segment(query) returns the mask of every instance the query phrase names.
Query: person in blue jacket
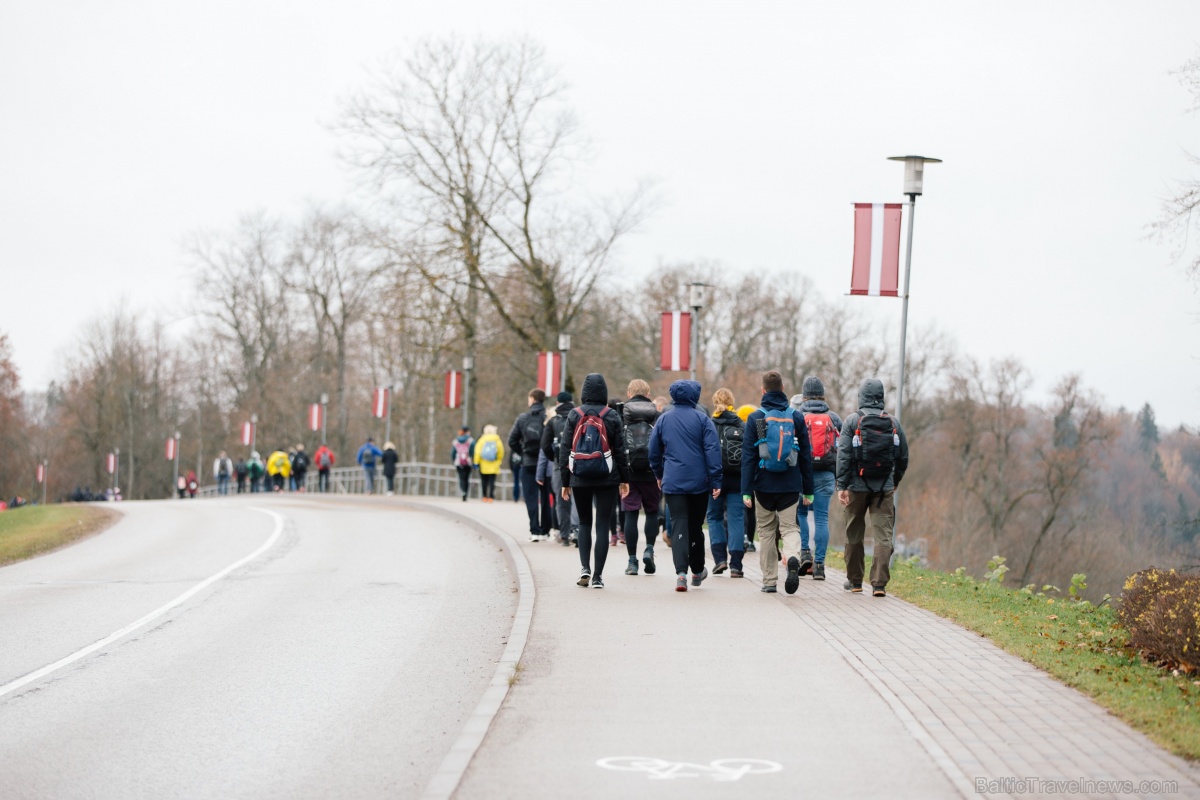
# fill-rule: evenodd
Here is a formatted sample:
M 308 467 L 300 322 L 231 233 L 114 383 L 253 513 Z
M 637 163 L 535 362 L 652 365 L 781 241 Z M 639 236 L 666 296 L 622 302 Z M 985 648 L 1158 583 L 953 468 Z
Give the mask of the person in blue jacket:
M 784 394 L 782 376 L 776 371 L 767 371 L 762 376 L 762 406 L 747 417 L 743 448 L 741 489 L 745 507 L 756 506 L 760 566 L 763 577 L 762 592 L 775 594 L 780 561 L 776 541 L 776 534 L 781 534 L 783 555 L 787 565 L 786 592 L 792 594 L 798 589 L 800 574 L 800 536 L 796 512 L 789 510 L 799 502 L 812 506 L 814 490 L 811 448 L 803 413 L 790 407 L 788 395 Z M 791 431 L 790 440 L 784 440 L 789 427 Z
M 373 495 L 377 460 L 382 457 L 382 451 L 373 443 L 373 437 L 368 437 L 365 442 L 358 450 L 356 458 L 358 464 L 363 468 L 364 472 L 366 493 Z
M 668 391 L 674 404 L 657 419 L 651 434 L 649 452 L 651 469 L 660 483 L 670 518 L 672 554 L 677 575 L 676 591 L 687 592 L 687 570 L 692 569 L 692 586 L 699 586 L 708 575 L 706 567 L 703 528 L 710 497 L 717 498 L 721 495 L 723 471 L 716 428 L 710 416 L 697 406 L 701 393 L 701 385 L 689 379 L 673 382 Z

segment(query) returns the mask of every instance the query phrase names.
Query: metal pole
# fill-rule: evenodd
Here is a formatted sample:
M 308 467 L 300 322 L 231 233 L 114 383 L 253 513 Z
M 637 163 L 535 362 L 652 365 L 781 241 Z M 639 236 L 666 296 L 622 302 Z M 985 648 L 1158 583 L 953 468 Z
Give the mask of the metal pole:
M 691 335 L 689 359 L 690 361 L 690 379 L 695 381 L 697 373 L 696 364 L 698 351 L 699 335 L 699 325 L 700 307 L 692 307 L 693 313 L 691 323 Z
M 322 435 L 322 444 L 323 446 L 327 444 L 327 401 L 322 401 L 322 429 L 321 431 Z
M 464 369 L 464 398 L 462 412 L 462 427 L 469 427 L 470 392 L 471 382 L 471 377 L 473 370 L 473 366 Z
M 114 468 L 113 485 L 114 491 L 119 485 L 120 452 L 120 448 L 118 446 L 114 451 L 115 455 L 114 460 Z
M 42 505 L 45 506 L 47 502 L 48 471 L 48 459 L 43 459 L 43 490 Z
M 385 425 L 385 429 L 384 444 L 390 441 L 390 437 L 392 409 L 392 402 L 393 386 L 389 385 L 386 390 L 385 405 L 387 409 Z
M 902 302 L 902 314 L 899 359 L 899 377 L 896 408 L 896 417 L 903 422 L 903 407 L 905 383 L 906 359 L 906 338 L 910 280 L 911 276 L 911 263 L 916 194 L 909 194 L 910 202 L 909 222 L 908 226 L 904 288 Z
M 177 433 L 174 438 L 175 442 L 174 455 L 174 476 L 171 489 L 172 496 L 177 496 L 178 488 L 179 469 L 180 447 L 180 437 Z
M 567 351 L 563 350 L 560 350 L 560 383 L 559 392 L 566 392 L 567 376 Z

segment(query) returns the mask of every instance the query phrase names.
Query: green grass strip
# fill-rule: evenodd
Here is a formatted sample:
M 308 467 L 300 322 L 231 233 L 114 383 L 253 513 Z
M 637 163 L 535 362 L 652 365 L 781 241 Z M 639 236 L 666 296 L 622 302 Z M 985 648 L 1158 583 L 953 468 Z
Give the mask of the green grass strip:
M 23 560 L 61 548 L 106 528 L 120 516 L 117 512 L 99 507 L 76 504 L 29 506 L 0 512 L 0 566 Z

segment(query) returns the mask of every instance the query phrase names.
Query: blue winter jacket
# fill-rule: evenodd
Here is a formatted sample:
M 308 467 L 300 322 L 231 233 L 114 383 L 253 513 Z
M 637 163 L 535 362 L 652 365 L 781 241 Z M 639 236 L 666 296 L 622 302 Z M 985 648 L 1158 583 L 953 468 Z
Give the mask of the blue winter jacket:
M 701 391 L 700 383 L 688 380 L 673 382 L 669 391 L 674 404 L 659 417 L 653 428 L 649 444 L 649 458 L 652 471 L 662 483 L 662 491 L 667 494 L 700 494 L 722 487 L 723 470 L 716 428 L 710 416 L 697 407 Z
M 781 392 L 771 391 L 763 396 L 760 408 L 750 414 L 747 420 L 743 446 L 741 491 L 744 496 L 759 492 L 774 494 L 795 493 L 810 495 L 814 493 L 811 446 L 802 413 L 790 407 L 788 397 Z M 782 472 L 771 472 L 759 467 L 758 435 L 758 422 L 765 418 L 764 409 L 777 412 L 786 412 L 792 415 L 799 444 L 797 465 Z
M 368 442 L 361 446 L 357 453 L 356 460 L 359 465 L 364 465 L 364 461 L 367 453 L 371 453 L 374 461 L 377 462 L 382 456 L 382 452 L 373 442 Z

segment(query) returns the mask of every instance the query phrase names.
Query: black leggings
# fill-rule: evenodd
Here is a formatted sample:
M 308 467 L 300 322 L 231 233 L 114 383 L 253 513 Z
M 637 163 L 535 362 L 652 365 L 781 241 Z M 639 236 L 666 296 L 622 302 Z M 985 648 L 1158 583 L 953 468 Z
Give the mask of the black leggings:
M 628 555 L 635 560 L 638 555 L 638 523 L 639 510 L 624 510 L 624 530 Z M 645 546 L 650 548 L 654 547 L 654 540 L 659 527 L 660 515 L 647 513 L 644 522 Z
M 704 569 L 705 561 L 703 525 L 705 521 L 710 494 L 706 493 L 664 495 L 671 519 L 671 533 L 673 560 L 677 575 L 685 575 L 690 565 L 693 574 L 698 574 Z
M 481 473 L 482 496 L 489 499 L 494 499 L 495 484 L 497 476 L 494 474 Z
M 604 487 L 581 487 L 572 489 L 573 496 L 579 515 L 578 547 L 582 567 L 588 568 L 592 548 L 593 504 L 594 499 L 596 539 L 595 544 L 593 576 L 601 576 L 607 557 L 609 546 L 609 533 L 618 497 L 618 489 L 615 485 Z

